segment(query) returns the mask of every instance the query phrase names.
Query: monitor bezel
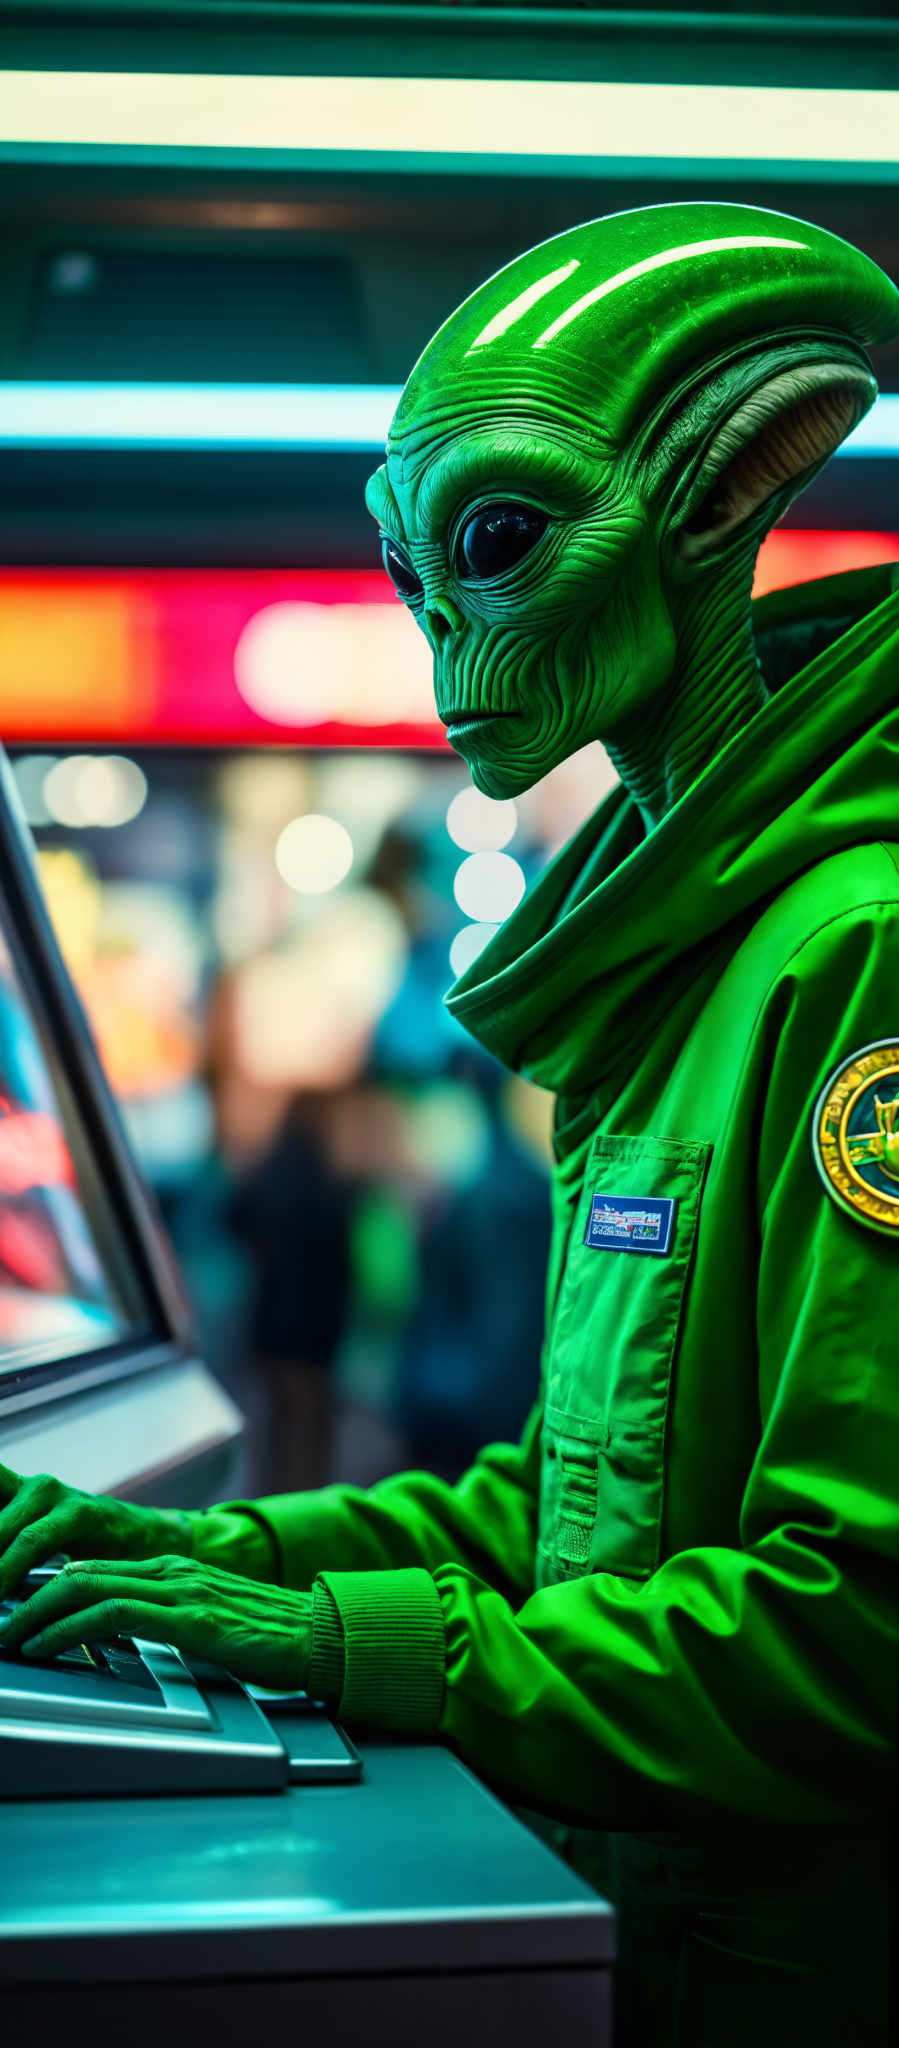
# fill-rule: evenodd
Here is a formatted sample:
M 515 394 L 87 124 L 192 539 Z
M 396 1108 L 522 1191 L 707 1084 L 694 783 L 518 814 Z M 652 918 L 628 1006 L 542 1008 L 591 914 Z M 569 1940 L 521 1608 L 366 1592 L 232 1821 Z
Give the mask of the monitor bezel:
M 198 1341 L 193 1315 L 154 1197 L 137 1164 L 84 1009 L 64 961 L 43 892 L 33 844 L 6 749 L 0 741 L 0 871 L 6 887 L 13 925 L 23 938 L 26 969 L 97 1161 L 101 1182 L 111 1200 L 157 1327 L 151 1335 L 135 1332 L 97 1352 L 84 1352 L 0 1374 L 0 1415 L 198 1355 Z

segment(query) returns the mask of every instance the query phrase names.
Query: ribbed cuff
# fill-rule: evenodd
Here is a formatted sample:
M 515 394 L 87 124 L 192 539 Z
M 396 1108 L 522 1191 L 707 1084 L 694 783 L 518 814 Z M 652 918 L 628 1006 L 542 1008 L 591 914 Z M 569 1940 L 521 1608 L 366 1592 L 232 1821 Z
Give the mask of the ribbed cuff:
M 324 1585 L 333 1598 L 343 1628 L 345 1671 L 338 1709 L 341 1719 L 407 1734 L 433 1732 L 442 1711 L 445 1677 L 445 1630 L 440 1600 L 431 1575 L 422 1568 L 400 1570 L 320 1573 L 314 1586 Z
M 344 1681 L 345 1663 L 344 1631 L 337 1605 L 328 1588 L 320 1578 L 313 1585 L 313 1634 L 306 1689 L 310 1697 L 320 1700 L 333 1707 L 338 1705 Z

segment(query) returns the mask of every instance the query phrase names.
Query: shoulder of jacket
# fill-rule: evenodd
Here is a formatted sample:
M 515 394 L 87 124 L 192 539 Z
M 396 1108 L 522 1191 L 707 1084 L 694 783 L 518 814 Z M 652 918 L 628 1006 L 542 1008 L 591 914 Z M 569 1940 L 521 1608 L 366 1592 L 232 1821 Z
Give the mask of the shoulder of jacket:
M 899 944 L 899 844 L 873 841 L 846 848 L 810 865 L 772 896 L 751 926 L 731 962 L 727 978 L 732 986 L 735 976 L 744 987 L 743 1002 L 754 1007 L 765 992 L 770 993 L 785 973 L 791 973 L 798 957 L 822 959 L 842 949 L 854 931 L 869 935 L 875 923 L 881 935 Z
M 811 938 L 838 925 L 841 929 L 855 918 L 864 921 L 873 907 L 894 908 L 899 919 L 899 843 L 874 841 L 860 843 L 825 857 L 798 875 L 769 903 L 753 930 L 753 939 L 761 939 L 786 957 Z

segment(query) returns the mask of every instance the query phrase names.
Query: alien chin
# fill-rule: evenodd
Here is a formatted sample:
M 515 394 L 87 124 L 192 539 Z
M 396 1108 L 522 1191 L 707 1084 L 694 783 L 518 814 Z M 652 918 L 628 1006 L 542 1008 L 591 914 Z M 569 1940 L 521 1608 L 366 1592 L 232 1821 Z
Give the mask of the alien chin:
M 522 740 L 519 721 L 511 714 L 498 714 L 494 717 L 480 717 L 448 725 L 447 736 L 453 749 L 464 759 L 473 783 L 483 794 L 495 798 L 504 798 L 520 794 L 542 779 L 547 770 L 539 745 Z M 519 729 L 514 739 L 512 735 L 516 725 Z

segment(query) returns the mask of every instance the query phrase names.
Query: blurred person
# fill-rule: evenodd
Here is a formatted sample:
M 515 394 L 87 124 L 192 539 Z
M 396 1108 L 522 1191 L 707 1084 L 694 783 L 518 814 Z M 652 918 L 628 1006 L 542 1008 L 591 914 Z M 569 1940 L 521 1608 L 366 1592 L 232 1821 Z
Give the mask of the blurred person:
M 220 1224 L 245 1255 L 247 1299 L 244 1316 L 244 1404 L 249 1412 L 245 1459 L 250 1487 L 281 1490 L 322 1485 L 328 1475 L 335 1356 L 346 1317 L 350 1285 L 350 1234 L 354 1178 L 337 1162 L 328 1129 L 343 1088 L 291 1088 L 281 1075 L 256 1071 L 246 1045 L 241 1003 L 241 968 L 222 972 L 212 990 L 208 1007 L 206 1079 L 213 1099 L 217 1149 L 226 1176 L 220 1204 Z
M 350 1232 L 353 1202 L 352 1185 L 335 1166 L 328 1139 L 329 1096 L 296 1091 L 269 1143 L 240 1167 L 226 1209 L 227 1220 L 252 1259 L 253 1274 L 249 1334 L 252 1371 L 265 1400 L 264 1414 L 256 1433 L 251 1485 L 277 1492 L 322 1485 L 328 1476 L 335 1358 L 345 1322 L 350 1288 Z
M 427 1107 L 429 1090 L 444 1079 L 458 1090 L 459 1124 L 468 1105 L 479 1126 L 471 1160 L 449 1158 L 407 1139 L 406 1188 L 414 1225 L 417 1266 L 416 1303 L 399 1337 L 392 1410 L 413 1462 L 451 1481 L 485 1441 L 519 1435 L 532 1400 L 532 1359 L 540 1347 L 545 1267 L 550 1244 L 549 1150 L 542 1170 L 533 1147 L 520 1141 L 504 1108 L 507 1072 L 463 1032 L 440 1001 L 447 984 L 450 940 L 459 921 L 450 890 L 459 850 L 448 838 L 442 811 L 439 820 L 408 818 L 387 827 L 372 863 L 370 877 L 398 906 L 410 938 L 404 977 L 374 1032 L 372 1056 L 377 1073 L 408 1086 L 407 1123 Z M 455 1150 L 465 1154 L 460 1133 Z
M 337 1359 L 336 1381 L 337 1399 L 332 1461 L 334 1474 L 355 1485 L 368 1485 L 408 1464 L 408 1448 L 395 1416 L 394 1392 L 400 1343 L 418 1287 L 415 1241 L 416 1192 L 420 1174 L 411 1143 L 408 1106 L 404 1089 L 368 1070 L 353 1088 L 342 1091 L 332 1104 L 328 1133 L 333 1156 L 354 1187 L 351 1235 L 351 1299 Z
M 395 1418 L 406 1439 L 410 1461 L 453 1483 L 486 1441 L 518 1440 L 533 1400 L 533 1359 L 540 1349 L 551 1222 L 548 1173 L 520 1140 L 505 1110 L 505 1069 L 471 1049 L 452 1056 L 448 1072 L 459 1087 L 469 1089 L 485 1115 L 483 1153 L 460 1180 L 435 1177 L 419 1205 L 417 1302 L 402 1336 L 394 1399 Z
M 391 823 L 383 834 L 369 868 L 369 881 L 396 907 L 407 935 L 408 949 L 400 983 L 384 1008 L 373 1033 L 371 1059 L 377 1072 L 410 1083 L 446 1072 L 454 1055 L 471 1049 L 467 1036 L 440 1002 L 450 977 L 449 956 L 452 940 L 463 919 L 453 900 L 452 885 L 459 852 L 447 835 L 444 815 L 431 816 L 423 812 Z

